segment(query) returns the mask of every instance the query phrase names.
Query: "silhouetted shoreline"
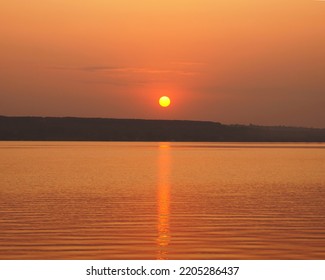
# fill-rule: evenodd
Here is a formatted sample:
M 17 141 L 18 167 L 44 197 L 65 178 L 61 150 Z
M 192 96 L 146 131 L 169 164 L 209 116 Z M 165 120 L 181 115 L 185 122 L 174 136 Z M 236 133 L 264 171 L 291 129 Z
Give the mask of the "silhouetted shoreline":
M 325 142 L 325 129 L 273 126 L 237 125 L 225 125 L 217 122 L 201 121 L 167 120 L 116 119 L 100 118 L 50 117 L 10 117 L 0 116 L 0 140 L 5 141 L 112 141 L 171 141 L 194 142 Z

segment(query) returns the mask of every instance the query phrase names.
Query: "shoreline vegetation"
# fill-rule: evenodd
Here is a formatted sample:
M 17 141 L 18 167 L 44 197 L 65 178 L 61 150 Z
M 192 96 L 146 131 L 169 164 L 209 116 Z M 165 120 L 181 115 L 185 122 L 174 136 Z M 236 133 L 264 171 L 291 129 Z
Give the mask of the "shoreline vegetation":
M 325 129 L 296 127 L 276 126 L 238 125 L 225 125 L 217 122 L 205 121 L 169 120 L 118 119 L 102 118 L 55 117 L 12 117 L 0 116 L 0 140 L 3 141 L 165 141 L 188 142 L 325 142 Z

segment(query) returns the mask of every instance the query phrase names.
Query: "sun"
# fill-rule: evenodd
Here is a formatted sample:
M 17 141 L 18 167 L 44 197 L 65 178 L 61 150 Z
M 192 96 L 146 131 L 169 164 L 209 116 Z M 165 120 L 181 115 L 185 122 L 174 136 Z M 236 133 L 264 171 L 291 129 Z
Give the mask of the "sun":
M 162 96 L 161 98 L 160 96 L 159 102 L 160 106 L 164 107 L 168 107 L 169 106 L 171 102 L 169 97 L 167 96 Z

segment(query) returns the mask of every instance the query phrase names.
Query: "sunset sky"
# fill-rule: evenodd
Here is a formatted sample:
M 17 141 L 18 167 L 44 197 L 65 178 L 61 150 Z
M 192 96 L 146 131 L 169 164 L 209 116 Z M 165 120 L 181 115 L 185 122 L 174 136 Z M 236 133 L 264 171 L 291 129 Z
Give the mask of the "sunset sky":
M 81 0 L 0 0 L 0 115 L 19 116 L 63 116 L 162 119 L 210 120 L 225 123 L 325 127 L 325 1 L 300 0 Z M 161 95 L 168 95 L 173 103 L 167 108 L 161 108 L 157 102 Z

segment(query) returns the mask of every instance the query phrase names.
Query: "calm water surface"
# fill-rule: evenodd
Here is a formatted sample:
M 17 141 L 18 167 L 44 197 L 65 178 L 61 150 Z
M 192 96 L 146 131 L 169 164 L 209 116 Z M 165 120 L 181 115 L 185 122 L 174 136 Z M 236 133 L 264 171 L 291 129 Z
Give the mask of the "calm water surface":
M 223 143 L 117 143 L 53 142 L 0 142 L 0 259 L 325 259 L 325 144 L 261 144 Z

